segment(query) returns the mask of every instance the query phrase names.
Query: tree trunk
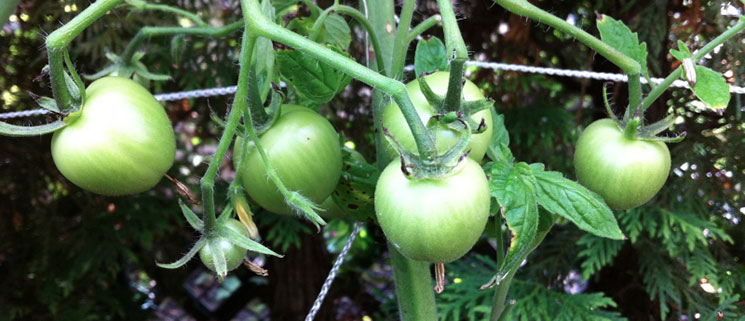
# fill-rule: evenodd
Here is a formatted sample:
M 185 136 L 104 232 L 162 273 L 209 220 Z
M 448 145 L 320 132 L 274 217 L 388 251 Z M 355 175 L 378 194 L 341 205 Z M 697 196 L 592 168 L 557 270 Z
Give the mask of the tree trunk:
M 272 258 L 268 260 L 269 278 L 272 293 L 271 314 L 271 320 L 286 320 L 291 321 L 304 320 L 321 289 L 323 283 L 331 268 L 331 258 L 325 247 L 325 242 L 321 233 L 310 234 L 300 233 L 302 247 L 298 248 L 291 245 L 283 258 Z M 332 296 L 328 294 L 314 320 L 335 320 Z

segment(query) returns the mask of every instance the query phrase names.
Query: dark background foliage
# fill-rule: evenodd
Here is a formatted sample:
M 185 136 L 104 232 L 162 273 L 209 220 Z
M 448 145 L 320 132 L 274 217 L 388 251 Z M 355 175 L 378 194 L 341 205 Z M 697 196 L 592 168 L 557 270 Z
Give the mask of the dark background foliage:
M 219 288 L 196 260 L 177 270 L 161 270 L 154 263 L 176 260 L 198 236 L 181 219 L 172 185 L 164 179 L 154 190 L 136 196 L 103 197 L 84 192 L 64 179 L 53 164 L 49 151 L 50 135 L 30 138 L 0 137 L 0 320 L 167 319 L 185 313 L 196 319 L 255 319 L 298 320 L 306 313 L 332 261 L 351 229 L 351 221 L 336 220 L 320 234 L 296 221 L 258 213 L 257 220 L 268 245 L 287 254 L 284 260 L 267 259 L 270 278 L 258 278 L 242 268 L 214 294 L 230 297 L 214 312 L 204 307 L 215 295 L 197 295 L 189 286 Z M 716 319 L 718 312 L 734 321 L 745 313 L 745 226 L 742 222 L 745 136 L 742 114 L 742 96 L 735 96 L 721 115 L 691 104 L 692 95 L 687 90 L 671 89 L 646 113 L 651 122 L 672 111 L 681 116 L 674 129 L 689 134 L 682 143 L 670 145 L 674 169 L 664 189 L 653 201 L 637 210 L 615 213 L 629 240 L 618 243 L 589 236 L 570 225 L 557 225 L 518 275 L 512 294 L 518 303 L 512 315 L 526 320 L 553 319 L 555 308 L 570 309 L 571 305 L 602 308 L 607 319 L 653 320 Z M 495 101 L 509 131 L 512 150 L 518 160 L 543 163 L 573 178 L 573 145 L 582 127 L 603 116 L 602 86 L 608 86 L 614 110 L 621 114 L 626 104 L 625 84 L 605 84 L 601 81 L 470 68 L 471 78 Z M 667 52 L 678 38 L 696 49 L 726 29 L 735 18 L 720 14 L 726 2 L 697 0 L 535 1 L 539 6 L 594 33 L 596 11 L 626 22 L 648 44 L 651 74 L 663 77 L 677 66 Z M 618 68 L 566 35 L 509 13 L 489 1 L 468 0 L 455 2 L 465 40 L 474 59 L 559 68 L 619 72 Z M 43 37 L 89 4 L 89 0 L 22 0 L 14 18 L 0 32 L 0 86 L 3 112 L 37 108 L 28 92 L 50 96 L 48 79 L 39 76 L 46 62 Z M 395 318 L 392 284 L 381 231 L 368 222 L 327 299 L 319 320 Z M 187 49 L 178 63 L 170 56 L 170 39 L 150 39 L 144 62 L 152 72 L 169 73 L 175 80 L 153 83 L 154 93 L 232 85 L 236 82 L 240 32 L 221 39 L 187 38 Z M 165 105 L 178 137 L 177 161 L 168 174 L 195 188 L 221 131 L 210 119 L 209 113 L 225 114 L 230 96 L 169 102 Z M 119 53 L 143 25 L 178 25 L 177 19 L 159 12 L 132 13 L 118 8 L 86 30 L 69 48 L 79 72 L 92 74 L 107 64 L 105 52 Z M 369 160 L 373 159 L 369 88 L 355 81 L 337 98 L 320 109 Z M 475 308 L 489 304 L 489 292 L 475 290 L 484 274 L 488 280 L 494 244 L 486 236 L 471 256 L 449 266 L 449 278 L 465 280 L 448 286 L 461 297 L 440 296 L 440 311 L 451 311 L 456 306 Z M 745 39 L 738 35 L 705 63 L 739 86 L 745 83 Z M 214 25 L 223 25 L 240 18 L 238 1 L 196 0 L 162 1 L 197 13 Z M 228 161 L 220 170 L 216 195 L 222 195 L 233 174 Z M 437 13 L 433 2 L 420 1 L 414 18 L 420 20 Z M 49 121 L 45 116 L 12 120 L 27 125 Z M 353 41 L 350 53 L 362 60 L 363 42 Z M 241 284 L 233 293 L 227 290 L 235 279 Z M 706 293 L 708 283 L 719 293 Z M 584 291 L 585 297 L 567 294 Z M 730 3 L 742 10 L 742 2 Z M 318 1 L 323 8 L 331 1 Z

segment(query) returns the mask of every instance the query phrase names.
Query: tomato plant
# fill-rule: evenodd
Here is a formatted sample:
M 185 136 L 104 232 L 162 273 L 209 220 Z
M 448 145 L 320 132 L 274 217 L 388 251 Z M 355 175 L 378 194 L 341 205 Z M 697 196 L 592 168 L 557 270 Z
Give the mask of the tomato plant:
M 69 125 L 54 133 L 51 146 L 52 154 L 56 166 L 64 176 L 76 185 L 91 192 L 104 195 L 122 195 L 138 193 L 152 188 L 172 165 L 175 155 L 175 137 L 169 119 L 160 103 L 143 87 L 130 79 L 118 77 L 107 77 L 94 81 L 87 89 L 84 103 L 81 110 L 68 116 Z
M 228 271 L 232 270 L 241 265 L 247 252 L 247 250 L 233 243 L 228 239 L 224 238 L 220 238 L 219 245 L 223 250 Z M 204 265 L 213 271 L 216 271 L 213 255 L 213 250 L 207 242 L 199 251 L 199 256 Z M 233 219 L 229 219 L 219 228 L 226 228 L 237 232 L 249 238 L 249 232 L 240 221 Z
M 391 162 L 381 174 L 376 187 L 375 196 L 375 211 L 380 225 L 386 236 L 401 253 L 414 260 L 442 263 L 454 261 L 469 251 L 481 236 L 489 216 L 490 200 L 489 188 L 486 176 L 480 166 L 473 160 L 466 157 L 450 175 L 435 179 L 411 179 L 403 174 L 398 161 Z
M 322 203 L 333 191 L 340 177 L 342 164 L 340 144 L 338 135 L 328 120 L 307 108 L 295 105 L 282 105 L 280 117 L 273 126 L 261 134 L 260 141 L 265 150 L 270 163 L 288 189 L 299 192 L 317 204 Z M 249 196 L 261 206 L 270 211 L 280 214 L 295 214 L 286 204 L 283 196 L 274 184 L 268 179 L 261 157 L 251 142 L 248 156 L 239 169 L 241 182 Z M 234 150 L 234 155 L 240 155 L 242 139 L 237 139 Z
M 383 112 L 383 124 L 405 150 L 416 153 L 416 143 L 401 111 L 396 103 L 391 103 L 386 106 Z M 411 100 L 420 118 L 425 124 L 436 112 L 434 108 L 427 100 L 422 92 L 418 80 L 413 80 L 406 85 Z M 471 150 L 469 157 L 477 161 L 481 160 L 485 154 L 492 134 L 492 126 L 488 125 L 485 131 L 471 136 L 471 140 L 467 148 Z M 449 76 L 449 72 L 437 72 L 423 77 L 434 93 L 444 96 L 447 91 Z M 457 133 L 446 129 L 438 129 L 435 134 L 438 152 L 442 153 L 454 145 L 458 139 Z M 463 86 L 463 100 L 468 101 L 475 101 L 485 99 L 479 88 L 473 83 L 467 80 Z M 483 110 L 473 114 L 471 118 L 478 124 L 483 118 L 486 124 L 492 124 L 492 118 L 489 110 Z M 386 149 L 390 156 L 395 158 L 397 153 L 394 147 L 388 142 Z
M 623 132 L 612 119 L 602 119 L 594 122 L 586 128 L 577 142 L 574 161 L 578 180 L 583 185 L 602 196 L 611 208 L 621 210 L 637 207 L 647 202 L 658 192 L 665 182 L 669 173 L 671 160 L 667 146 L 662 142 L 626 138 Z

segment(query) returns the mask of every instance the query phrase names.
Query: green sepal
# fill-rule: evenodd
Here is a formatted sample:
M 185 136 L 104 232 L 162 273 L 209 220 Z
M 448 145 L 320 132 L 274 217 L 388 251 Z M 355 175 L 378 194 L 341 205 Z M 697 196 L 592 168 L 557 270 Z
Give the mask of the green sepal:
M 437 113 L 443 113 L 442 106 L 445 100 L 445 97 L 439 95 L 434 92 L 425 80 L 423 76 L 417 78 L 417 80 L 423 95 L 427 101 L 433 108 Z
M 61 120 L 58 120 L 51 123 L 43 125 L 33 126 L 21 126 L 9 124 L 5 122 L 0 121 L 0 135 L 15 137 L 24 137 L 39 136 L 45 134 L 51 133 L 64 127 L 68 124 Z
M 283 256 L 244 235 L 228 228 L 218 227 L 218 236 L 219 236 L 228 240 L 232 243 L 242 248 L 255 252 L 268 255 L 276 256 L 281 258 Z
M 172 263 L 156 263 L 156 265 L 162 268 L 170 269 L 174 269 L 182 267 L 184 265 L 194 257 L 202 248 L 207 242 L 206 237 L 202 236 L 197 241 L 187 253 L 178 260 Z
M 179 198 L 178 202 L 182 212 L 186 220 L 190 225 L 194 229 L 198 231 L 203 231 L 204 227 L 203 221 L 189 208 L 187 204 L 183 202 L 183 200 Z

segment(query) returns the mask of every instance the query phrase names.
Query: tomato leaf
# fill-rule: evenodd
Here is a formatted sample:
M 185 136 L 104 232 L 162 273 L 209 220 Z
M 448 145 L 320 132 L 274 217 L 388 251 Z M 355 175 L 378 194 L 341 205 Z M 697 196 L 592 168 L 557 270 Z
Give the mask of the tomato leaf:
M 344 213 L 356 220 L 361 221 L 368 219 L 375 219 L 374 204 L 373 197 L 377 181 L 380 173 L 376 167 L 368 163 L 355 151 L 343 147 L 343 169 L 339 182 L 336 187 L 331 196 Z
M 504 116 L 497 114 L 493 106 L 491 109 L 492 118 L 492 122 L 491 126 L 493 126 L 492 137 L 486 152 L 490 159 L 497 162 L 502 162 L 513 163 L 515 160 L 509 148 L 509 135 L 504 125 Z
M 698 99 L 700 100 L 709 107 L 716 110 L 726 108 L 730 99 L 730 95 L 729 86 L 721 73 L 712 70 L 706 67 L 697 65 L 695 68 L 696 74 L 696 82 L 693 90 Z
M 685 43 L 680 40 L 678 40 L 678 44 L 679 50 L 674 49 L 670 49 L 670 54 L 675 58 L 680 61 L 682 61 L 687 58 L 691 58 L 691 53 L 690 51 L 685 44 Z
M 647 52 L 646 43 L 639 43 L 638 37 L 637 33 L 632 32 L 623 22 L 614 19 L 607 15 L 600 14 L 597 21 L 597 25 L 602 41 L 612 46 L 622 53 L 635 60 L 640 64 L 642 74 L 648 77 L 647 60 Z
M 512 235 L 510 245 L 505 260 L 501 262 L 496 278 L 496 284 L 508 274 L 517 269 L 532 249 L 539 225 L 539 214 L 536 202 L 536 180 L 529 165 L 522 162 L 513 165 L 505 162 L 495 162 L 488 166 L 487 172 L 490 177 L 489 183 L 491 195 L 497 199 L 503 209 L 503 213 Z
M 350 77 L 317 60 L 311 56 L 295 50 L 282 50 L 276 52 L 277 61 L 280 69 L 280 73 L 290 81 L 301 95 L 309 99 L 319 103 L 325 103 L 331 100 L 337 93 L 342 91 L 351 80 Z
M 339 15 L 335 14 L 330 14 L 324 22 L 325 35 L 322 42 L 338 46 L 345 50 L 348 49 L 351 42 L 351 31 L 346 21 Z
M 445 72 L 448 68 L 446 49 L 442 41 L 438 37 L 433 37 L 428 40 L 420 40 L 417 44 L 415 52 L 415 69 L 416 75 L 420 75 L 423 73 L 429 73 L 440 70 Z
M 600 196 L 591 192 L 581 185 L 564 177 L 560 172 L 545 171 L 542 164 L 532 164 L 531 168 L 536 181 L 537 200 L 540 205 L 550 212 L 568 219 L 581 229 L 601 237 L 620 240 L 625 238 L 618 225 L 613 213 Z

